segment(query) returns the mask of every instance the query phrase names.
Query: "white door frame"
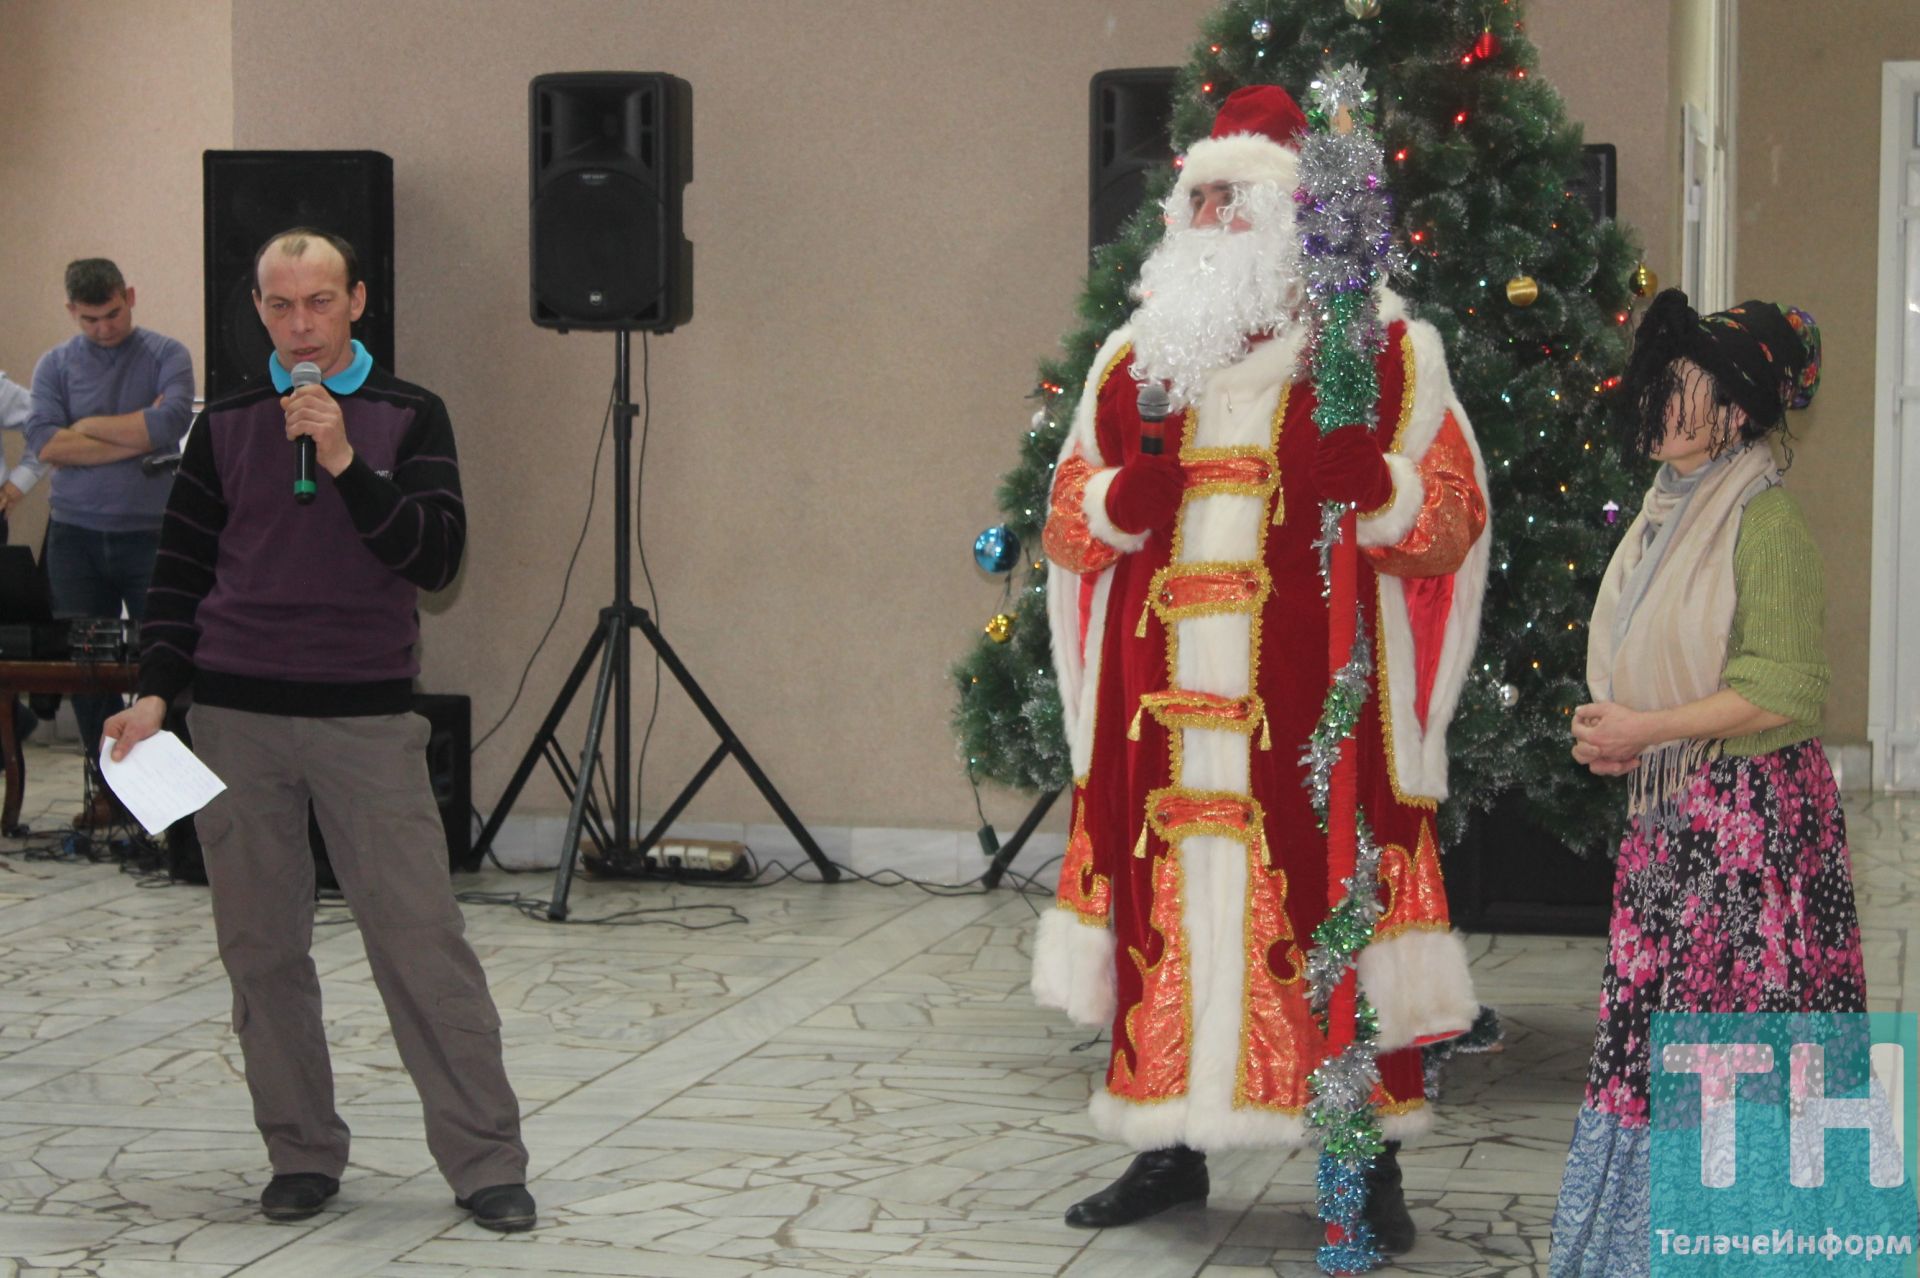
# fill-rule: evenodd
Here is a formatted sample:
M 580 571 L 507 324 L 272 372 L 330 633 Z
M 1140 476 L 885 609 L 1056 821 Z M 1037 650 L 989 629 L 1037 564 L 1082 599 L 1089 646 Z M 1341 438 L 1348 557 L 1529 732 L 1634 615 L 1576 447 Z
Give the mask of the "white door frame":
M 1920 173 L 1920 61 L 1884 62 L 1879 235 L 1876 274 L 1878 280 L 1868 732 L 1872 748 L 1872 785 L 1879 789 L 1920 789 L 1920 494 L 1900 482 L 1905 470 L 1920 467 L 1920 367 L 1905 367 L 1909 326 L 1920 327 L 1920 313 L 1908 313 L 1920 298 L 1908 298 L 1908 255 L 1920 235 L 1920 193 L 1909 174 Z
M 1683 101 L 1679 111 L 1680 193 L 1681 211 L 1678 271 L 1673 282 L 1686 292 L 1690 302 L 1702 315 L 1731 306 L 1736 223 L 1732 216 L 1737 105 L 1737 66 L 1738 12 L 1736 0 L 1687 0 L 1691 7 L 1709 18 L 1707 46 L 1699 54 L 1704 57 L 1704 102 Z

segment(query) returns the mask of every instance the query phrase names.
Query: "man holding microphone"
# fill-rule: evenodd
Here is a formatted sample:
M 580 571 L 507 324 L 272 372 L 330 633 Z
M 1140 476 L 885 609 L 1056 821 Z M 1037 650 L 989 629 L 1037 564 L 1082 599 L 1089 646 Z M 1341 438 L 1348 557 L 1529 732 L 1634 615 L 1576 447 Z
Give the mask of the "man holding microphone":
M 310 800 L 362 937 L 401 1057 L 423 1101 L 428 1146 L 461 1205 L 485 1228 L 519 1231 L 535 1223 L 517 1101 L 504 1071 L 498 1016 L 448 881 L 443 830 L 425 769 L 426 721 L 411 712 L 419 591 L 445 588 L 459 568 L 466 529 L 452 429 L 441 399 L 378 368 L 349 330 L 367 302 L 352 246 L 324 232 L 299 227 L 273 236 L 256 254 L 254 303 L 275 347 L 265 378 L 208 407 L 188 439 L 166 513 L 145 622 L 138 701 L 105 725 L 116 760 L 160 728 L 169 703 L 190 686 L 195 751 L 229 788 L 197 815 L 220 952 L 234 990 L 233 1021 L 273 1175 L 260 1202 L 270 1220 L 303 1220 L 335 1193 L 348 1160 L 349 1130 L 336 1111 L 317 975 L 310 954 L 315 883 L 306 827 Z

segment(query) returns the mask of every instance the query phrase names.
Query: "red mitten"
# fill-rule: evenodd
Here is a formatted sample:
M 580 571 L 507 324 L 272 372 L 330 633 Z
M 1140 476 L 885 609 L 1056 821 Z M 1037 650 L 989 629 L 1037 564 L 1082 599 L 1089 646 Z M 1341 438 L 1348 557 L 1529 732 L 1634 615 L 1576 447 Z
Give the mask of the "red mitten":
M 1108 489 L 1105 501 L 1107 515 L 1113 526 L 1123 532 L 1137 534 L 1171 525 L 1179 509 L 1185 485 L 1184 472 L 1177 460 L 1170 456 L 1143 454 L 1119 469 Z
M 1322 500 L 1352 503 L 1361 513 L 1375 511 L 1388 504 L 1394 493 L 1394 479 L 1381 447 L 1370 431 L 1362 425 L 1349 425 L 1335 430 L 1319 439 L 1313 462 L 1313 478 Z

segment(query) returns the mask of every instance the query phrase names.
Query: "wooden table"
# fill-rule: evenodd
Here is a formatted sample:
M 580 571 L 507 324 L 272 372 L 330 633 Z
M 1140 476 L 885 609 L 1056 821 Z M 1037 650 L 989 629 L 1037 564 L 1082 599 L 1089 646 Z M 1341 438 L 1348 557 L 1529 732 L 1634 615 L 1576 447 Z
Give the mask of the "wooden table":
M 129 692 L 137 685 L 138 663 L 58 661 L 0 661 L 0 749 L 5 755 L 4 805 L 0 807 L 0 834 L 12 836 L 17 831 L 25 781 L 24 763 L 12 713 L 13 698 L 20 693 L 99 694 Z

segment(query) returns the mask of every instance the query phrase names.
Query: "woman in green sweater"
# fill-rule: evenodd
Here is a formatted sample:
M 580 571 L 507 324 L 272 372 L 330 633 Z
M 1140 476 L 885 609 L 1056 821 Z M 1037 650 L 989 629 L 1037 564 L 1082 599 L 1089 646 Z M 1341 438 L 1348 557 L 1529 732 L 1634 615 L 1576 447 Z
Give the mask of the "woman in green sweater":
M 1598 1034 L 1554 1221 L 1550 1273 L 1556 1278 L 1630 1278 L 1650 1270 L 1648 1062 L 1653 1012 L 1865 1012 L 1864 976 L 1842 807 L 1818 733 L 1830 674 L 1822 649 L 1823 589 L 1820 558 L 1797 505 L 1784 488 L 1767 438 L 1814 395 L 1819 375 L 1819 332 L 1805 312 L 1756 301 L 1701 318 L 1671 289 L 1658 296 L 1642 323 L 1623 387 L 1630 410 L 1628 452 L 1664 462 L 1608 567 L 1590 625 L 1588 679 L 1594 700 L 1573 714 L 1574 758 L 1597 774 L 1629 778 L 1629 823 L 1619 848 Z

